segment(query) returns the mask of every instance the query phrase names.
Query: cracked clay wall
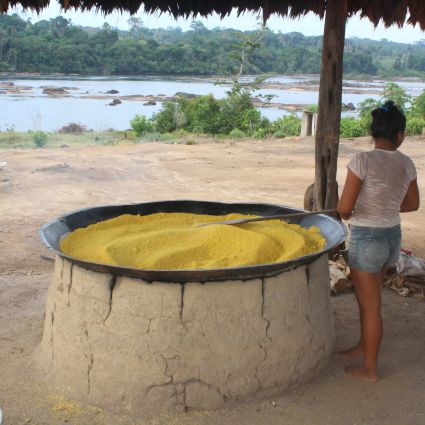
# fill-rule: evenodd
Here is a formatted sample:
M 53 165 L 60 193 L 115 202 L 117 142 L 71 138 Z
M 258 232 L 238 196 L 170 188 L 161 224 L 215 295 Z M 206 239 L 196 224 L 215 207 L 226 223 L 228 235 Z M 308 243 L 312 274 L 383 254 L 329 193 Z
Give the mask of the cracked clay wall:
M 149 283 L 137 278 L 121 277 L 89 271 L 60 258 L 56 258 L 54 275 L 48 294 L 43 338 L 36 357 L 49 382 L 66 396 L 117 411 L 138 414 L 149 414 L 179 412 L 189 409 L 219 409 L 235 403 L 275 395 L 316 375 L 326 364 L 332 351 L 334 341 L 333 326 L 329 303 L 329 282 L 327 256 L 323 255 L 312 263 L 285 272 L 275 277 L 240 281 L 177 284 L 157 282 Z

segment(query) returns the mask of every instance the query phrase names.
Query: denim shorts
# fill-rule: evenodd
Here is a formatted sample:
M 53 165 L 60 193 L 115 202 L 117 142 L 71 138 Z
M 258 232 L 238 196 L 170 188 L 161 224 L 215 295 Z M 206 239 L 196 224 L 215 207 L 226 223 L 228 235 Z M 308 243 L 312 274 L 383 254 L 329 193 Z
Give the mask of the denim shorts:
M 348 250 L 349 266 L 357 270 L 370 273 L 376 273 L 380 272 L 382 268 L 386 268 L 395 266 L 399 258 L 401 246 L 401 229 L 399 224 L 395 226 L 388 228 L 369 227 L 357 226 L 351 226 L 351 237 Z

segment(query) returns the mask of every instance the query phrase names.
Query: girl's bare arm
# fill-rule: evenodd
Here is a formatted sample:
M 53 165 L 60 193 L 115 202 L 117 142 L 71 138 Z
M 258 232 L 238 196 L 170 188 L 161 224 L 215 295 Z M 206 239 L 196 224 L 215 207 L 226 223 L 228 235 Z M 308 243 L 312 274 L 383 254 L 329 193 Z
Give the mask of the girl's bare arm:
M 418 210 L 420 205 L 420 198 L 419 191 L 417 183 L 417 179 L 413 179 L 410 183 L 406 194 L 400 207 L 400 212 L 409 212 Z
M 342 219 L 348 220 L 352 214 L 359 194 L 362 186 L 363 182 L 360 178 L 349 169 L 348 170 L 346 180 L 341 197 L 337 205 L 337 209 Z

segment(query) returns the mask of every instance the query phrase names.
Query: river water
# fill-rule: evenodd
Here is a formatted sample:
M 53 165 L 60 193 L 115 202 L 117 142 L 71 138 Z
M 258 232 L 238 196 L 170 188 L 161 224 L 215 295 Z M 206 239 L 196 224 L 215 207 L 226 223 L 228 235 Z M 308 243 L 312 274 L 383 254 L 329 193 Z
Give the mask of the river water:
M 18 131 L 38 130 L 55 131 L 70 123 L 78 123 L 96 131 L 111 129 L 124 130 L 130 127 L 130 121 L 136 113 L 150 117 L 161 109 L 161 101 L 151 106 L 143 105 L 146 102 L 121 99 L 122 103 L 116 106 L 109 106 L 111 95 L 106 95 L 107 91 L 113 89 L 119 92 L 115 97 L 135 95 L 148 96 L 172 96 L 179 91 L 199 95 L 213 94 L 217 98 L 223 98 L 230 87 L 216 84 L 213 80 L 187 79 L 171 79 L 150 77 L 137 79 L 92 77 L 88 78 L 61 78 L 29 79 L 9 77 L 0 77 L 1 81 L 12 83 L 16 86 L 28 86 L 28 90 L 12 93 L 0 90 L 0 131 L 11 129 Z M 256 94 L 274 94 L 273 102 L 288 104 L 316 104 L 318 100 L 317 84 L 318 76 L 277 76 L 268 78 L 267 82 L 281 84 L 278 88 L 259 90 Z M 346 81 L 346 89 L 343 93 L 343 102 L 356 105 L 367 97 L 380 98 L 376 91 L 382 91 L 385 81 L 376 80 L 366 82 Z M 417 95 L 425 88 L 425 84 L 419 80 L 396 82 L 405 88 L 409 94 Z M 70 94 L 66 97 L 52 97 L 43 93 L 44 86 L 65 87 Z M 259 108 L 262 114 L 270 119 L 275 120 L 290 112 L 277 108 Z M 358 93 L 352 93 L 353 86 Z

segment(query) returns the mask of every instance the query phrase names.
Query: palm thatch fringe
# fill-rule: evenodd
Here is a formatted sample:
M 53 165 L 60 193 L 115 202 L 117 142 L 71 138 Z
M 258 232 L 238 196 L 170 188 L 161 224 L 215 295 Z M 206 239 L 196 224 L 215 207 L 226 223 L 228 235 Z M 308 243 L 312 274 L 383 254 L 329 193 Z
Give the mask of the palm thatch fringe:
M 262 12 L 265 21 L 273 14 L 297 18 L 312 12 L 323 18 L 326 8 L 327 0 L 252 0 L 214 1 L 208 2 L 203 0 L 158 1 L 146 0 L 59 0 L 64 9 L 95 10 L 108 14 L 116 10 L 122 12 L 126 11 L 135 14 L 142 6 L 147 13 L 168 12 L 177 17 L 186 17 L 207 16 L 215 12 L 223 17 L 229 14 L 234 7 L 238 14 L 246 12 Z M 375 26 L 382 22 L 386 26 L 395 25 L 402 26 L 406 23 L 414 25 L 419 24 L 421 29 L 425 30 L 425 1 L 421 0 L 348 0 L 348 17 L 357 14 L 364 18 L 368 18 Z M 0 0 L 0 12 L 7 12 L 10 7 L 21 6 L 25 9 L 39 11 L 48 6 L 50 0 Z

